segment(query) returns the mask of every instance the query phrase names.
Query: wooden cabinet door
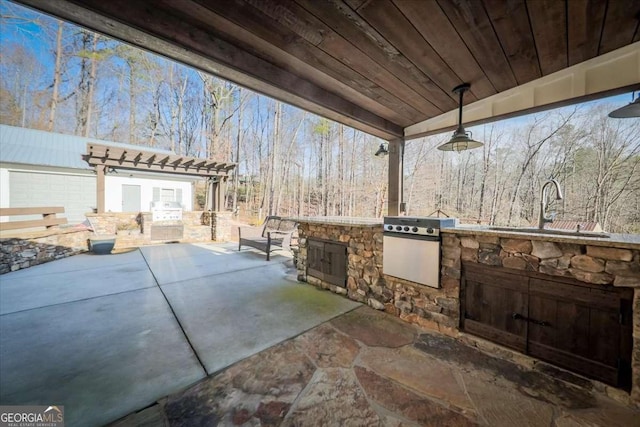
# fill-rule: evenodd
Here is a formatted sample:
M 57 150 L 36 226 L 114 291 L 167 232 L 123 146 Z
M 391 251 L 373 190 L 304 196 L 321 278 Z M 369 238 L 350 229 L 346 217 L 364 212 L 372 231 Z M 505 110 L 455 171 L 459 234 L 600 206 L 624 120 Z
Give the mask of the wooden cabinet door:
M 530 282 L 528 354 L 610 384 L 624 386 L 620 382 L 624 375 L 620 375 L 626 362 L 622 351 L 625 346 L 625 335 L 621 326 L 623 313 L 621 297 L 617 292 L 607 291 L 591 287 L 560 283 L 555 281 L 531 278 Z
M 527 322 L 521 319 L 526 316 L 528 309 L 528 278 L 496 270 L 470 265 L 465 265 L 465 276 L 462 324 L 463 330 L 523 352 L 526 350 Z
M 629 389 L 631 384 L 632 312 L 633 292 L 629 289 L 607 288 L 580 282 L 574 279 L 546 276 L 539 273 L 524 272 L 464 263 L 461 293 L 461 329 L 584 375 L 618 387 Z
M 324 248 L 325 242 L 309 239 L 307 241 L 307 274 L 322 280 L 324 280 L 323 261 Z
M 347 248 L 345 245 L 329 243 L 325 243 L 324 250 L 324 263 L 323 267 L 324 279 L 325 281 L 338 286 L 345 287 L 346 285 L 347 271 Z
M 307 250 L 307 274 L 337 286 L 346 287 L 347 269 L 347 247 L 343 244 L 334 243 L 311 239 L 308 239 Z

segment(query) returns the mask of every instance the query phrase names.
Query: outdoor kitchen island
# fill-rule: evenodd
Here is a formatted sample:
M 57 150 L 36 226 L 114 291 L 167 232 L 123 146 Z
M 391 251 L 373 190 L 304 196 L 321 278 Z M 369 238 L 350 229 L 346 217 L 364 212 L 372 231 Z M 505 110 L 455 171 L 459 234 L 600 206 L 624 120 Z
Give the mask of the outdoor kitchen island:
M 298 280 L 341 294 L 379 310 L 383 310 L 404 320 L 431 329 L 443 331 L 449 334 L 456 334 L 459 322 L 459 269 L 456 277 L 454 270 L 455 264 L 442 259 L 442 275 L 439 288 L 427 286 L 392 276 L 383 274 L 383 218 L 302 217 L 293 219 L 298 222 L 299 240 L 299 250 L 297 264 Z M 318 268 L 317 263 L 325 264 Z
M 435 288 L 385 275 L 383 271 L 383 219 L 324 217 L 294 218 L 299 224 L 298 280 L 338 293 L 421 326 L 458 338 L 495 355 L 533 366 L 541 359 L 598 380 L 593 386 L 621 401 L 640 407 L 640 235 L 611 235 L 606 238 L 529 233 L 464 226 L 442 230 L 440 288 Z M 572 337 L 556 336 L 552 333 L 556 322 L 570 323 Z M 308 266 L 315 260 L 328 264 L 318 273 Z M 534 318 L 540 314 L 551 318 Z

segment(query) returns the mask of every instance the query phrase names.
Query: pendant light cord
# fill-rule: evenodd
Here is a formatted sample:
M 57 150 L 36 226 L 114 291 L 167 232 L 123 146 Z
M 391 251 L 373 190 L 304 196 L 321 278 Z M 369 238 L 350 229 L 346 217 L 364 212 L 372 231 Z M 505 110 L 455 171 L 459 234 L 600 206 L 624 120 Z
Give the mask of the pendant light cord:
M 459 95 L 459 115 L 458 126 L 461 126 L 462 122 L 462 117 L 463 99 L 464 89 L 461 89 Z

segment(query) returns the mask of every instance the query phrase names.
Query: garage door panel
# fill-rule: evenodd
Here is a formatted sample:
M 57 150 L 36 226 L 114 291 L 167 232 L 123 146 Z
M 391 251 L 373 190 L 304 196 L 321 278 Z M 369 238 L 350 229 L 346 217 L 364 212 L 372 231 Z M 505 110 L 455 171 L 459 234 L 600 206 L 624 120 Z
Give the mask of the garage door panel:
M 86 219 L 85 214 L 91 211 L 96 203 L 96 181 L 94 176 L 85 176 L 14 171 L 10 171 L 9 177 L 10 185 L 10 207 L 30 207 L 61 206 L 65 207 L 65 214 L 58 215 L 67 218 L 68 222 L 72 224 L 81 222 Z

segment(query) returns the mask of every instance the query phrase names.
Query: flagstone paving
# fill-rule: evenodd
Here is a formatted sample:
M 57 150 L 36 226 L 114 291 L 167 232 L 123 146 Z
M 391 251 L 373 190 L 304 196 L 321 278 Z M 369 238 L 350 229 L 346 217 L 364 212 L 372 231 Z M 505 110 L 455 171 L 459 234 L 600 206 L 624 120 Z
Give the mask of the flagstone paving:
M 239 362 L 183 392 L 169 396 L 156 405 L 122 420 L 115 425 L 141 425 L 199 426 L 220 425 L 271 426 L 493 426 L 545 426 L 562 427 L 585 426 L 640 426 L 640 411 L 622 405 L 584 386 L 591 383 L 577 377 L 570 382 L 563 381 L 560 375 L 551 375 L 490 356 L 449 337 L 424 332 L 391 316 L 365 307 L 361 307 Z

